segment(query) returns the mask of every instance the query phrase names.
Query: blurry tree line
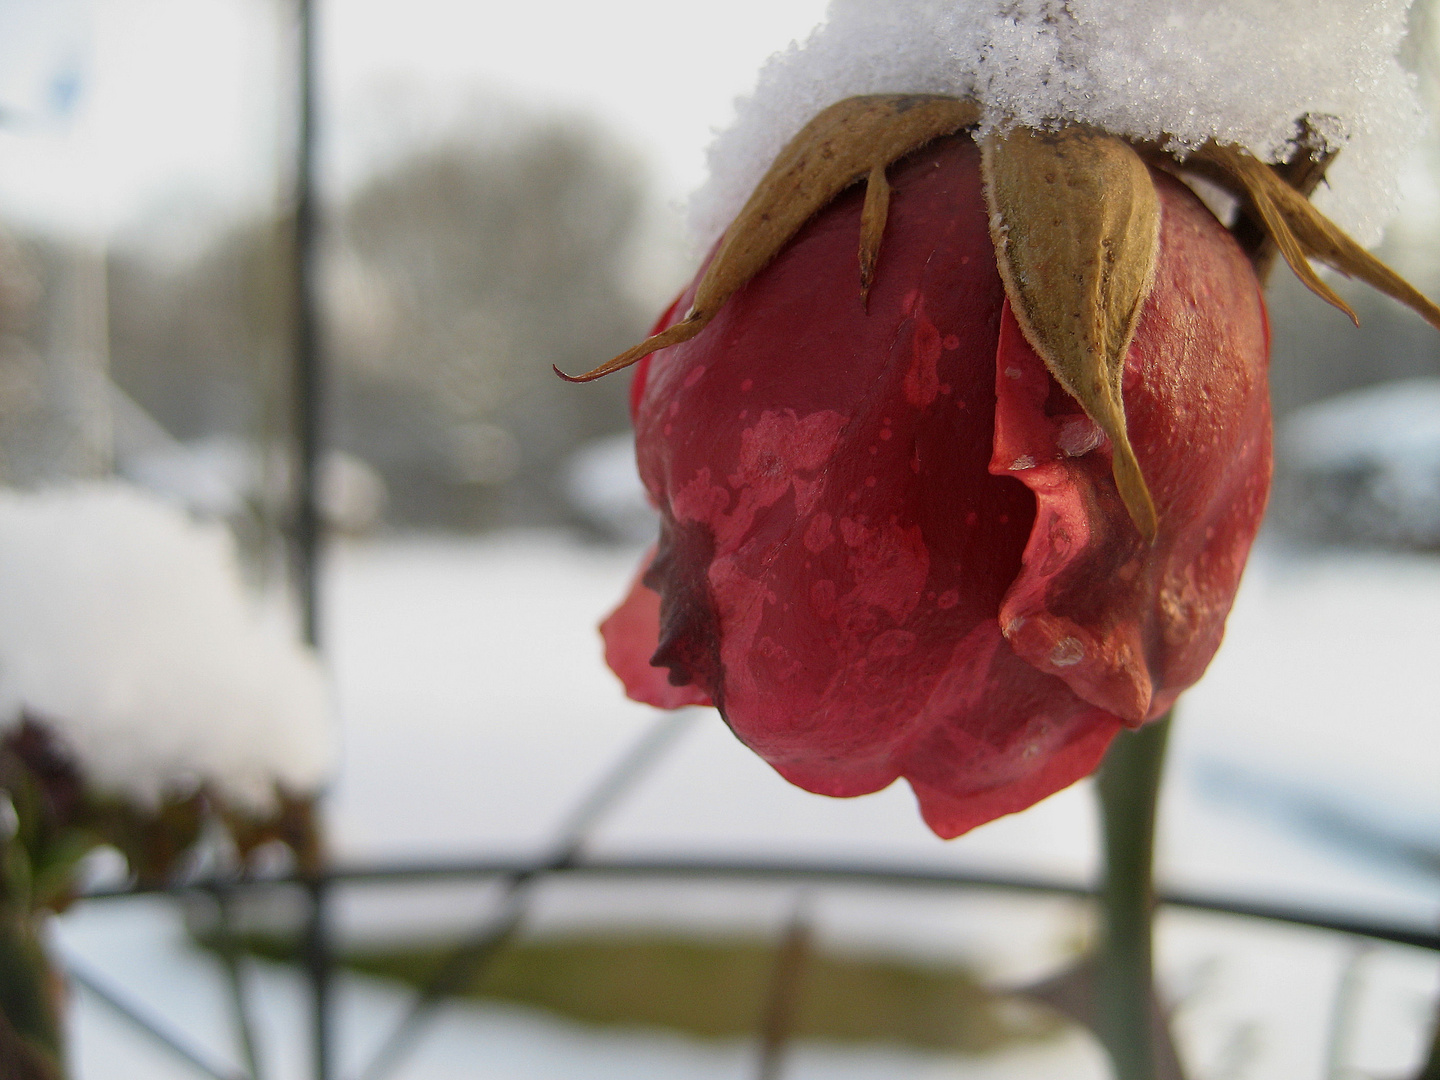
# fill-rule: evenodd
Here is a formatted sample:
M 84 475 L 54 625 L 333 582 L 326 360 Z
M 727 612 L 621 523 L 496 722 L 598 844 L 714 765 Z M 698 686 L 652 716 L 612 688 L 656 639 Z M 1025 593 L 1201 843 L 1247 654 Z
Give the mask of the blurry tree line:
M 332 281 L 333 349 L 344 378 L 335 399 L 335 435 L 339 443 L 411 485 L 403 512 L 412 520 L 437 513 L 447 522 L 553 523 L 565 515 L 557 480 L 566 457 L 583 441 L 627 428 L 627 378 L 578 388 L 560 381 L 550 367 L 582 371 L 639 340 L 653 316 L 627 287 L 627 261 L 643 208 L 638 163 L 580 125 L 552 122 L 524 130 L 512 143 L 489 149 L 452 143 L 422 152 L 369 183 L 346 205 Z
M 587 440 L 626 429 L 626 378 L 580 387 L 562 383 L 550 369 L 584 370 L 641 338 L 655 312 L 633 293 L 631 267 L 647 207 L 640 163 L 594 126 L 563 117 L 510 125 L 508 137 L 479 140 L 460 132 L 398 160 L 330 209 L 324 237 L 328 442 L 379 472 L 387 489 L 387 520 L 398 525 L 463 529 L 572 522 L 561 479 L 567 457 Z M 99 268 L 90 304 L 103 312 L 102 343 L 90 342 L 92 380 L 109 378 L 121 404 L 112 422 L 123 427 L 137 411 L 182 445 L 223 436 L 283 445 L 290 428 L 291 220 L 278 215 L 231 225 L 182 258 L 138 232 L 89 257 Z M 10 238 L 0 252 L 0 424 L 28 414 L 21 399 L 30 394 L 37 423 L 74 411 L 44 388 L 46 359 L 72 348 L 75 297 L 67 301 L 67 283 L 88 257 L 48 238 Z M 34 438 L 0 431 L 10 482 L 28 483 L 104 471 L 109 461 L 67 466 Z
M 651 209 L 639 162 L 597 125 L 570 118 L 531 116 L 472 131 L 462 127 L 393 161 L 329 209 L 324 241 L 328 441 L 380 475 L 387 494 L 386 521 L 395 526 L 466 530 L 509 525 L 575 525 L 583 519 L 565 495 L 565 462 L 588 440 L 626 430 L 626 375 L 579 387 L 560 382 L 550 369 L 585 370 L 641 338 L 664 299 L 636 296 L 636 260 L 674 261 L 645 230 Z M 24 484 L 124 469 L 137 438 L 152 450 L 158 438 L 186 447 L 225 437 L 254 446 L 272 474 L 262 485 L 271 524 L 283 509 L 290 412 L 290 219 L 279 213 L 215 230 L 181 257 L 146 230 L 134 230 L 104 252 L 71 248 L 52 238 L 0 236 L 0 480 Z M 1423 321 L 1367 288 L 1336 283 L 1362 317 L 1361 329 L 1310 295 L 1281 266 L 1268 291 L 1275 346 L 1271 381 L 1277 418 L 1318 399 L 1378 381 L 1434 374 L 1440 349 Z M 1400 224 L 1379 252 L 1432 297 L 1440 290 L 1430 227 Z

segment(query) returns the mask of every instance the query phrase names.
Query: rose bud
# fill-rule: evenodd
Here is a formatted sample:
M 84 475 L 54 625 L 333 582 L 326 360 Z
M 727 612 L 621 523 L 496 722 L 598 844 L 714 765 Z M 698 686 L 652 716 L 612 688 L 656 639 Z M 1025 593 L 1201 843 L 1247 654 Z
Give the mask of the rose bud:
M 972 139 L 973 106 L 952 99 L 868 98 L 839 103 L 788 147 L 701 273 L 647 342 L 582 379 L 640 360 L 631 395 L 641 477 L 661 516 L 661 540 L 620 608 L 602 625 L 607 660 L 633 698 L 661 707 L 714 703 L 737 736 L 797 786 L 834 797 L 870 793 L 905 777 L 930 828 L 945 838 L 1029 806 L 1093 771 L 1117 731 L 1160 717 L 1212 659 L 1264 509 L 1271 469 L 1267 320 L 1251 255 L 1184 184 L 1119 139 L 1086 129 Z M 1275 211 L 1280 243 L 1316 253 L 1296 220 L 1310 221 L 1236 152 L 1216 149 L 1209 168 Z M 1369 279 L 1379 273 L 1343 248 L 1346 266 Z

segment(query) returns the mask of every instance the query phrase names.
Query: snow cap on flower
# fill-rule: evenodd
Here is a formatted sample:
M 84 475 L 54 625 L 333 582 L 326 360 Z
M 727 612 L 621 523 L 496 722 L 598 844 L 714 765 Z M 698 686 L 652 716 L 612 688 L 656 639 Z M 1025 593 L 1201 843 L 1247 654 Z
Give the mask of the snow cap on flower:
M 196 523 L 179 508 L 120 483 L 95 483 L 36 493 L 0 492 L 0 735 L 28 717 L 46 724 L 64 740 L 93 785 L 148 803 L 175 789 L 205 781 L 247 810 L 269 809 L 277 783 L 296 793 L 315 789 L 334 764 L 335 738 L 328 687 L 316 657 L 260 616 L 242 582 L 232 539 L 223 525 Z
M 737 102 L 737 121 L 710 149 L 710 179 L 694 198 L 690 212 L 696 238 L 706 247 L 726 228 L 783 146 L 820 110 L 849 95 L 921 91 L 976 99 L 986 109 L 981 128 L 1083 122 L 1118 135 L 1146 140 L 1164 139 L 1182 153 L 1211 139 L 1244 147 L 1271 163 L 1287 157 L 1303 116 L 1339 155 L 1314 203 L 1363 245 L 1374 244 L 1396 206 L 1400 166 L 1424 123 L 1413 80 L 1396 55 L 1407 28 L 1408 0 L 832 0 L 826 22 L 805 42 L 773 57 L 762 70 L 754 94 Z

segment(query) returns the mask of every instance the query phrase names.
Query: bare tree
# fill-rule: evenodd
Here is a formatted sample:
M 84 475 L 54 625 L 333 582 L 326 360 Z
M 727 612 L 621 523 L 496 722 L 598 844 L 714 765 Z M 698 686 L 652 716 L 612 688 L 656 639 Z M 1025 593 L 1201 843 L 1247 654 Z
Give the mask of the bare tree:
M 334 276 L 335 341 L 349 387 L 336 422 L 343 441 L 368 457 L 389 457 L 372 425 L 387 392 L 419 392 L 439 410 L 441 447 L 425 447 L 430 466 L 448 461 L 448 475 L 429 478 L 474 517 L 541 523 L 564 517 L 555 477 L 564 456 L 586 438 L 624 428 L 625 383 L 578 390 L 557 381 L 550 365 L 584 369 L 643 330 L 646 315 L 626 289 L 626 260 L 643 205 L 638 163 L 579 122 L 554 120 L 520 131 L 512 141 L 480 145 L 458 137 L 405 161 L 361 190 L 345 210 Z

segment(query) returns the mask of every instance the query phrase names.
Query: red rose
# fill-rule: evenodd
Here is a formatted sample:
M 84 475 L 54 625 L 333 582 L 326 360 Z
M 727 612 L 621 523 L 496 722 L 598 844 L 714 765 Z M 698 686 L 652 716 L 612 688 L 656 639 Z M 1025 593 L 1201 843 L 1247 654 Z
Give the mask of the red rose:
M 808 221 L 782 253 L 722 307 L 701 335 L 642 360 L 632 394 L 640 474 L 663 519 L 659 547 L 622 605 L 603 625 L 607 659 L 632 697 L 662 707 L 714 703 L 738 736 L 796 785 L 831 796 L 863 795 L 906 777 L 931 828 L 946 838 L 1033 804 L 1092 771 L 1121 725 L 1136 727 L 1164 713 L 1214 655 L 1266 498 L 1271 468 L 1266 316 L 1253 267 L 1232 236 L 1178 180 L 1152 169 L 1162 213 L 1155 277 L 1124 364 L 1123 395 L 1129 435 L 1159 516 L 1153 544 L 1136 530 L 1112 479 L 1111 444 L 1028 344 L 1007 302 L 990 234 L 977 145 L 965 134 L 932 143 L 889 169 L 893 195 L 867 310 L 856 291 L 856 248 L 864 191 L 853 187 Z M 661 325 L 693 301 L 694 284 Z

